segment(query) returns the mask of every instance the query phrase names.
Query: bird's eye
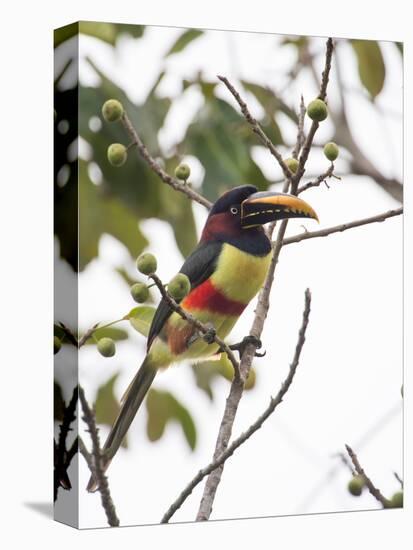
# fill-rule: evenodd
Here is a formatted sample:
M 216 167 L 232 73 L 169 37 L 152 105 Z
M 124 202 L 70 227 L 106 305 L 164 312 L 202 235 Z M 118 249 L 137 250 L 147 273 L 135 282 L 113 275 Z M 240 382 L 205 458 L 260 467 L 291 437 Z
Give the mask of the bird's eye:
M 236 214 L 238 213 L 238 209 L 235 207 L 231 207 L 230 210 L 231 213 L 235 215 Z

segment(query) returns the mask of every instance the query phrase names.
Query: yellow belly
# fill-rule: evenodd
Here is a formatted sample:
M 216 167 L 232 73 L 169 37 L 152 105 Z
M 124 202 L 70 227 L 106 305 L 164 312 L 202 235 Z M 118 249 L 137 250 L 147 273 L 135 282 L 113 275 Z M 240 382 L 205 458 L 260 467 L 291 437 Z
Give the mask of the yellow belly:
M 222 249 L 216 271 L 211 275 L 211 280 L 214 286 L 223 292 L 227 298 L 244 303 L 249 303 L 263 285 L 271 259 L 271 251 L 268 255 L 261 257 L 257 257 L 242 251 L 232 245 L 225 243 Z

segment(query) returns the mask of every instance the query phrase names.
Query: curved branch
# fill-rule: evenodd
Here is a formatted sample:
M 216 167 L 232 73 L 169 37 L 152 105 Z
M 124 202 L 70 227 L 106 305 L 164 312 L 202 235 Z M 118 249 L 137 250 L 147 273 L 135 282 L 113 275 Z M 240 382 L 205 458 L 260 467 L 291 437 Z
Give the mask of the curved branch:
M 170 186 L 174 189 L 184 194 L 189 198 L 210 209 L 212 205 L 212 203 L 195 191 L 188 185 L 169 175 L 150 154 L 147 148 L 136 131 L 126 113 L 124 112 L 121 119 L 122 123 L 132 140 L 132 145 L 135 145 L 140 155 L 146 162 L 149 166 L 160 178 L 164 183 Z
M 378 215 L 353 221 L 339 225 L 312 232 L 306 232 L 290 237 L 284 239 L 282 243 L 283 246 L 300 242 L 303 240 L 327 236 L 338 232 L 342 232 L 354 228 L 369 224 L 382 222 L 389 218 L 403 214 L 403 207 L 397 208 L 399 209 L 390 210 Z

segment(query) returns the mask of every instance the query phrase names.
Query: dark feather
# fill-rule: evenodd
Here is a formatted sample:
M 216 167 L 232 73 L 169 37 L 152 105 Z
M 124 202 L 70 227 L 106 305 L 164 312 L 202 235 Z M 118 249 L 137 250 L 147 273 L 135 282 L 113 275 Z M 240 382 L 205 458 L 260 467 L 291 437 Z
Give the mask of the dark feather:
M 223 242 L 211 241 L 210 242 L 200 243 L 192 253 L 188 257 L 181 268 L 179 272 L 186 274 L 190 280 L 192 289 L 197 287 L 210 277 L 216 268 L 216 263 L 220 254 Z M 162 299 L 154 315 L 148 336 L 147 345 L 147 350 L 149 350 L 155 338 L 159 335 L 167 320 L 173 311 L 164 299 Z

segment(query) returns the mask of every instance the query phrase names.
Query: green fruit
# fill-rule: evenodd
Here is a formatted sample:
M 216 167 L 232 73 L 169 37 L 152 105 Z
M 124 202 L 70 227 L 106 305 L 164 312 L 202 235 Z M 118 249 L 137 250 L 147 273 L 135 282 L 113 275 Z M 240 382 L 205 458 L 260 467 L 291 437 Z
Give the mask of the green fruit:
M 360 496 L 362 493 L 363 489 L 365 485 L 365 481 L 363 477 L 364 476 L 356 475 L 351 479 L 348 484 L 348 489 L 350 493 L 354 496 Z
M 144 302 L 148 299 L 149 295 L 149 291 L 146 285 L 138 282 L 133 285 L 130 290 L 132 296 L 134 300 L 138 303 L 142 303 Z
M 403 502 L 404 498 L 403 495 L 403 491 L 399 491 L 394 494 L 393 495 L 390 502 L 391 502 L 392 507 L 397 508 L 402 508 L 403 506 Z
M 182 273 L 178 273 L 175 277 L 174 276 L 168 284 L 168 291 L 171 296 L 177 301 L 182 300 L 189 292 L 191 288 L 191 284 L 189 279 L 186 275 Z
M 126 162 L 127 158 L 127 151 L 126 147 L 122 144 L 116 143 L 112 143 L 108 148 L 107 152 L 107 156 L 109 161 L 113 166 L 120 167 Z
M 114 122 L 120 120 L 124 112 L 123 106 L 119 101 L 114 99 L 111 99 L 106 101 L 103 105 L 102 110 L 102 114 L 106 121 L 110 122 Z
M 54 336 L 54 354 L 57 354 L 60 350 L 62 346 L 62 343 L 60 339 L 56 336 Z
M 332 142 L 328 142 L 324 147 L 324 153 L 328 160 L 332 161 L 336 160 L 339 154 L 339 149 L 336 143 Z
M 328 115 L 327 107 L 324 101 L 320 99 L 316 99 L 311 101 L 307 107 L 307 114 L 312 120 L 320 122 L 326 119 Z
M 137 268 L 142 274 L 149 275 L 156 272 L 157 266 L 157 262 L 156 258 L 153 254 L 149 253 L 144 253 L 139 256 L 137 260 Z
M 115 355 L 116 350 L 115 343 L 112 339 L 107 337 L 103 337 L 98 341 L 97 348 L 100 354 L 105 357 L 111 357 Z
M 183 163 L 183 164 L 178 165 L 175 170 L 175 177 L 178 179 L 185 181 L 189 178 L 191 172 L 189 167 L 188 164 Z
M 298 168 L 299 164 L 298 160 L 293 158 L 288 158 L 284 161 L 285 163 L 292 173 L 296 173 Z
M 244 387 L 245 390 L 249 390 L 253 388 L 254 388 L 256 381 L 256 373 L 254 369 L 255 368 L 251 368 L 249 372 L 248 376 L 245 382 Z

